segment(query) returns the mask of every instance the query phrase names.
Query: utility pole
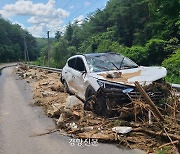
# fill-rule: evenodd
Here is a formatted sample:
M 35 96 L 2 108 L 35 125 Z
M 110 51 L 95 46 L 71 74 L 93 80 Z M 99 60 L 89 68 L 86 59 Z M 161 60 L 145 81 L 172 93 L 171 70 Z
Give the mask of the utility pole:
M 24 40 L 24 53 L 25 59 L 25 63 L 28 62 L 29 62 L 29 54 L 27 49 L 27 45 L 26 41 L 25 36 L 23 36 Z
M 50 65 L 50 48 L 49 35 L 49 31 L 47 32 L 48 42 L 48 68 Z
M 24 44 L 24 56 L 25 64 L 27 60 L 27 55 L 26 57 L 27 53 L 26 55 L 26 49 L 27 47 L 25 41 L 25 36 L 23 36 Z

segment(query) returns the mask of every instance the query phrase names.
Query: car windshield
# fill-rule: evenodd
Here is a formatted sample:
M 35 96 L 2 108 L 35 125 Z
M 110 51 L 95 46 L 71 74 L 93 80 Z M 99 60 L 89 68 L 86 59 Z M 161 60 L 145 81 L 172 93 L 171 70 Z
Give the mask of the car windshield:
M 100 72 L 105 71 L 116 70 L 127 69 L 134 68 L 138 67 L 138 65 L 128 58 L 123 56 L 123 55 L 112 53 L 101 53 L 97 54 L 89 54 L 85 55 L 86 59 L 89 66 L 90 71 L 93 72 Z

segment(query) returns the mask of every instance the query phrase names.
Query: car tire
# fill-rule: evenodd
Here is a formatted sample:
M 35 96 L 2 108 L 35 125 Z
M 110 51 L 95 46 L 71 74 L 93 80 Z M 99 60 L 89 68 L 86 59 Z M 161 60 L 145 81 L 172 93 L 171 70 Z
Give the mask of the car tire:
M 93 87 L 89 85 L 86 90 L 85 95 L 84 109 L 89 111 L 93 111 L 94 109 L 94 105 L 96 102 L 96 93 Z
M 69 93 L 69 88 L 67 82 L 65 80 L 63 81 L 64 93 Z
M 111 112 L 109 111 L 106 103 L 105 104 L 106 100 L 102 95 L 104 94 L 96 92 L 93 87 L 89 85 L 87 88 L 85 95 L 85 100 L 86 98 L 84 105 L 84 109 L 90 111 L 94 112 L 95 114 L 105 117 L 109 117 L 107 118 L 113 117 L 117 115 L 117 113 L 113 112 Z
M 104 117 L 106 117 L 110 118 L 116 116 L 117 113 L 110 111 L 109 111 L 106 103 L 106 99 L 102 97 L 100 98 L 99 98 L 96 104 L 96 105 L 95 109 L 96 107 L 95 111 L 98 112 L 96 113 Z
M 95 109 L 94 109 L 96 113 L 104 117 L 108 117 L 109 118 L 114 117 L 119 115 L 119 113 L 115 112 L 112 111 L 107 108 L 109 108 L 107 102 L 106 96 L 101 92 L 103 91 L 99 90 L 97 92 L 97 98 L 96 96 L 97 100 L 95 105 Z

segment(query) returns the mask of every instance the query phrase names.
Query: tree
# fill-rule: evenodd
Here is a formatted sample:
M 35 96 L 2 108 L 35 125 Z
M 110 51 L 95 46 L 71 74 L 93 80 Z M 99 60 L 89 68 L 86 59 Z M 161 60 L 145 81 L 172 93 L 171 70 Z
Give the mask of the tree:
M 66 29 L 65 38 L 66 39 L 69 41 L 70 44 L 72 40 L 73 31 L 73 28 L 71 23 L 70 22 Z
M 20 25 L 16 24 L 12 24 L 8 21 L 7 21 L 2 18 L 0 18 L 0 34 L 1 32 L 0 39 L 0 62 L 4 62 L 17 61 L 24 59 L 24 39 L 22 38 L 26 37 L 26 41 L 28 48 L 30 59 L 32 60 L 36 59 L 36 55 L 35 51 L 36 47 L 36 41 L 34 37 L 26 31 L 22 29 Z
M 163 61 L 162 65 L 165 67 L 166 67 L 168 73 L 168 77 L 167 78 L 169 82 L 179 83 L 180 85 L 180 49 L 177 50 L 168 58 Z
M 62 32 L 58 31 L 55 33 L 55 39 L 56 37 L 57 41 L 62 37 Z

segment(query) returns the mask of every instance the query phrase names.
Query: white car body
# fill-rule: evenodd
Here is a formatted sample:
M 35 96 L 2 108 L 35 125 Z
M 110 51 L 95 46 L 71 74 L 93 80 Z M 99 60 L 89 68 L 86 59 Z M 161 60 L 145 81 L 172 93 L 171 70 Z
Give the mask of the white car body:
M 72 93 L 76 95 L 83 100 L 87 100 L 85 96 L 87 91 L 88 86 L 91 86 L 94 90 L 96 93 L 100 87 L 100 85 L 98 81 L 106 82 L 111 84 L 117 84 L 126 86 L 135 87 L 134 82 L 137 81 L 142 85 L 148 85 L 152 83 L 153 82 L 165 77 L 167 73 L 166 69 L 163 67 L 157 67 L 153 66 L 151 67 L 137 66 L 136 68 L 132 68 L 115 70 L 111 70 L 98 72 L 94 72 L 90 66 L 87 60 L 87 56 L 90 55 L 94 55 L 92 54 L 86 54 L 82 55 L 76 55 L 68 59 L 66 64 L 62 70 L 62 74 L 61 79 L 62 82 L 66 82 L 69 90 Z M 84 63 L 85 70 L 80 71 L 75 68 L 70 67 L 70 62 L 74 60 L 71 59 L 75 59 L 76 58 Z M 106 77 L 108 73 L 109 74 L 113 74 L 114 73 L 121 73 L 121 77 L 117 78 L 110 78 Z M 100 53 L 100 55 L 106 54 L 116 54 L 114 53 Z M 93 54 L 95 55 L 99 55 L 98 53 Z

